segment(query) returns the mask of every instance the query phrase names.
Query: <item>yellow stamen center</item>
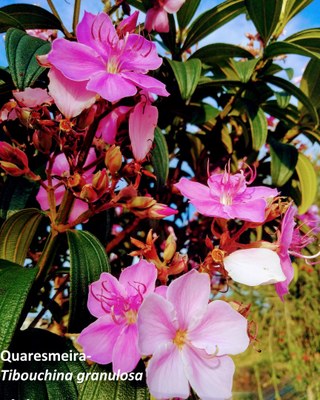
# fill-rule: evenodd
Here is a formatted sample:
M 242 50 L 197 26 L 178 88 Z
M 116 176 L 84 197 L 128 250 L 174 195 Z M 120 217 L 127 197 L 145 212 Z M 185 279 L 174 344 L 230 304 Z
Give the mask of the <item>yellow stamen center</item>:
M 187 338 L 187 331 L 185 330 L 177 330 L 176 334 L 173 340 L 173 342 L 180 350 L 186 342 Z
M 129 311 L 125 312 L 125 314 L 126 320 L 128 325 L 136 323 L 137 319 L 137 312 L 131 309 Z

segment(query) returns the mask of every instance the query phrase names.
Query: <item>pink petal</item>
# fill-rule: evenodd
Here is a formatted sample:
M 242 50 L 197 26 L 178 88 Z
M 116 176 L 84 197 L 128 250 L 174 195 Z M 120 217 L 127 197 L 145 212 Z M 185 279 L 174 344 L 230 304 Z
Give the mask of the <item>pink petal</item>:
M 74 221 L 83 213 L 87 211 L 88 211 L 89 208 L 88 203 L 87 203 L 84 201 L 79 199 L 75 199 L 69 216 L 68 221 L 70 223 Z
M 235 368 L 232 360 L 229 356 L 215 357 L 208 357 L 204 350 L 198 350 L 185 344 L 182 350 L 182 356 L 186 374 L 191 386 L 202 400 L 209 400 L 218 399 L 222 400 L 231 398 L 232 394 L 232 381 Z
M 166 345 L 172 341 L 176 334 L 176 328 L 173 321 L 175 320 L 175 314 L 172 305 L 162 297 L 153 293 L 147 296 L 140 307 L 138 314 L 138 322 L 137 322 L 139 333 L 139 337 L 138 346 L 142 354 L 146 355 L 153 354 L 159 346 Z
M 185 2 L 185 0 L 166 0 L 164 3 L 164 9 L 169 13 L 176 13 L 182 6 Z
M 294 269 L 293 269 L 289 254 L 284 255 L 286 256 L 280 256 L 282 270 L 286 278 L 283 282 L 276 283 L 275 286 L 276 291 L 282 301 L 283 301 L 283 297 L 284 295 L 289 293 L 289 291 L 288 287 L 294 276 Z
M 287 210 L 283 218 L 281 225 L 280 246 L 280 252 L 283 257 L 287 256 L 288 249 L 289 249 L 293 238 L 293 234 L 295 225 L 294 215 L 295 216 L 297 211 L 296 208 L 291 205 Z
M 210 197 L 210 191 L 209 187 L 200 183 L 191 181 L 190 180 L 185 178 L 181 178 L 179 182 L 175 185 L 179 190 L 183 196 L 189 198 L 192 203 L 194 200 L 209 199 L 208 201 L 212 202 L 211 198 Z
M 48 210 L 49 208 L 48 194 L 46 190 L 41 186 L 39 189 L 37 196 L 36 194 L 36 199 L 40 205 L 41 209 L 44 210 Z M 55 190 L 55 195 L 56 205 L 62 204 L 61 203 L 62 199 L 65 192 L 65 187 L 66 186 L 62 185 Z M 59 182 L 58 179 L 52 179 L 52 184 L 53 186 L 57 184 Z M 43 183 L 48 184 L 48 180 Z
M 168 286 L 162 285 L 157 287 L 156 286 L 155 293 L 161 296 L 166 299 L 167 292 Z
M 195 270 L 192 270 L 176 279 L 169 285 L 167 292 L 167 299 L 173 304 L 177 314 L 180 329 L 191 329 L 200 320 L 207 309 L 210 292 L 210 279 L 208 274 L 199 272 Z
M 243 202 L 236 202 L 229 206 L 223 206 L 223 210 L 226 215 L 231 219 L 238 218 L 246 221 L 259 222 L 264 222 L 265 218 L 265 211 L 267 204 L 264 199 L 257 199 L 253 201 Z
M 157 124 L 158 118 L 158 110 L 156 107 L 140 102 L 135 106 L 133 111 L 129 117 L 129 135 L 131 143 L 132 149 L 133 154 L 136 161 L 143 161 L 150 150 L 152 146 L 154 138 L 154 132 Z
M 167 12 L 162 8 L 152 8 L 147 11 L 145 23 L 145 28 L 149 33 L 153 30 L 160 33 L 169 32 L 169 22 Z
M 74 81 L 86 81 L 94 74 L 98 72 L 105 71 L 105 65 L 94 49 L 80 43 L 75 42 L 71 42 L 65 39 L 55 39 L 52 44 L 52 49 L 48 56 L 48 61 L 61 72 L 62 72 L 64 76 Z
M 126 106 L 119 106 L 110 112 L 106 117 L 102 118 L 99 124 L 96 132 L 96 136 L 102 138 L 106 143 L 110 144 L 114 144 L 116 136 L 118 132 L 119 126 L 124 122 L 127 117 L 129 112 L 133 108 Z
M 63 176 L 69 176 L 70 174 L 70 168 L 69 163 L 64 153 L 60 153 L 54 160 L 54 162 L 52 168 L 52 175 Z
M 105 315 L 90 325 L 82 331 L 77 340 L 82 347 L 87 357 L 90 356 L 90 359 L 100 364 L 109 364 L 112 360 L 114 347 L 119 336 L 124 326 L 123 324 L 115 323 L 110 315 Z
M 58 108 L 65 117 L 70 119 L 80 114 L 85 109 L 90 107 L 96 100 L 96 94 L 93 92 L 86 89 L 87 81 L 80 82 L 76 82 L 67 78 L 54 67 L 50 69 L 48 76 L 50 80 L 49 87 L 48 85 L 49 91 L 55 102 Z
M 126 296 L 126 293 L 123 287 L 114 276 L 109 273 L 104 272 L 100 276 L 99 280 L 92 283 L 89 287 L 88 308 L 90 313 L 96 317 L 100 317 L 106 314 L 111 312 L 111 308 L 114 306 L 114 302 L 110 302 L 110 298 L 121 298 Z M 113 313 L 118 314 L 119 309 L 115 308 Z M 122 306 L 120 311 L 122 314 Z
M 105 71 L 93 75 L 87 85 L 87 89 L 97 92 L 102 97 L 107 100 L 111 102 L 115 102 L 120 100 L 123 98 L 133 96 L 136 94 L 137 90 L 136 86 L 121 76 L 116 74 L 112 74 Z
M 128 80 L 132 82 L 139 87 L 148 91 L 155 94 L 166 97 L 170 95 L 167 91 L 164 84 L 158 80 L 150 76 L 136 73 L 134 72 L 121 72 L 121 75 Z
M 142 295 L 145 296 L 149 293 L 153 292 L 155 288 L 155 284 L 157 277 L 157 269 L 154 264 L 148 262 L 144 260 L 140 260 L 138 263 L 124 269 L 121 273 L 119 278 L 119 282 L 126 290 L 128 295 L 136 296 L 138 292 Z
M 189 396 L 190 392 L 188 381 L 186 377 L 180 353 L 177 347 L 172 342 L 166 346 L 164 346 L 155 353 L 149 362 L 146 370 L 147 378 L 147 384 L 151 394 L 157 399 L 180 398 L 185 399 Z
M 126 326 L 117 340 L 114 347 L 112 359 L 113 367 L 113 372 L 117 372 L 119 370 L 122 372 L 131 372 L 135 368 L 139 361 L 141 357 L 138 348 L 138 333 L 136 324 L 131 324 Z
M 109 45 L 116 45 L 118 38 L 116 31 L 110 18 L 106 13 L 99 13 L 98 16 L 85 11 L 82 21 L 78 24 L 77 29 L 77 40 L 81 43 L 86 45 L 96 50 L 99 54 L 104 55 Z
M 272 198 L 276 197 L 279 193 L 276 189 L 274 189 L 267 187 L 262 186 L 259 186 L 255 187 L 249 187 L 246 189 L 246 193 L 250 196 L 250 200 L 261 199 L 261 198 L 266 199 Z
M 217 300 L 212 302 L 208 305 L 207 311 L 197 326 L 188 332 L 188 338 L 195 347 L 203 349 L 209 354 L 213 354 L 218 351 L 217 355 L 233 354 L 237 354 L 245 351 L 249 344 L 249 338 L 247 332 L 247 320 L 224 301 Z
M 238 250 L 224 258 L 224 266 L 229 275 L 234 281 L 251 286 L 271 284 L 284 281 L 286 278 L 282 271 L 279 257 L 274 251 L 263 248 L 252 248 L 248 249 Z
M 32 108 L 35 107 L 39 106 L 45 103 L 50 104 L 54 101 L 53 100 L 52 98 L 45 89 L 37 88 L 29 88 L 31 87 L 27 88 L 23 91 L 16 91 L 16 90 L 12 92 L 16 100 L 23 106 Z
M 132 15 L 122 20 L 117 27 L 117 32 L 121 34 L 123 36 L 125 36 L 126 33 L 133 33 L 136 27 L 139 14 L 138 10 L 137 12 L 136 10 Z

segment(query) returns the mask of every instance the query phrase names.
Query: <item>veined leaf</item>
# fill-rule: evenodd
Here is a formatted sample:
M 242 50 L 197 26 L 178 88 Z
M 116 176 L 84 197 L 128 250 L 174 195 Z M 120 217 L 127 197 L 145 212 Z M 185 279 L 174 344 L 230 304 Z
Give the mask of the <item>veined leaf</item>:
M 197 58 L 201 60 L 205 64 L 215 64 L 222 59 L 239 57 L 240 58 L 246 58 L 250 59 L 254 57 L 252 54 L 246 50 L 238 46 L 230 44 L 220 43 L 215 43 L 202 47 L 194 53 L 192 55 L 190 58 Z
M 38 64 L 36 59 L 36 55 L 42 55 L 46 54 L 50 51 L 51 45 L 47 42 L 38 38 L 32 37 L 21 30 L 10 28 L 6 35 L 6 50 L 9 67 L 14 83 L 19 90 L 23 90 L 32 85 L 35 81 L 45 69 Z
M 282 8 L 282 1 L 276 0 L 245 0 L 245 4 L 247 8 L 249 15 L 255 26 L 260 36 L 264 43 L 267 43 L 274 31 L 278 23 Z
M 61 24 L 59 20 L 52 14 L 46 10 L 40 7 L 34 5 L 26 4 L 15 4 L 0 8 L 0 32 L 4 32 L 12 27 L 20 29 L 57 29 L 62 30 Z
M 102 272 L 110 272 L 110 268 L 108 259 L 105 250 L 99 241 L 89 232 L 74 230 L 69 230 L 67 233 L 68 242 L 70 253 L 70 312 L 68 330 L 75 333 L 79 332 L 94 320 L 87 309 L 87 304 L 89 284 L 99 279 Z
M 239 62 L 233 61 L 232 63 L 239 77 L 241 82 L 246 83 L 250 80 L 257 64 L 260 60 L 258 59 L 252 59 L 254 60 L 242 61 L 237 61 Z
M 194 16 L 199 5 L 201 0 L 186 0 L 182 7 L 181 7 L 177 13 L 177 16 L 180 29 L 184 29 L 189 23 Z
M 269 83 L 275 85 L 279 87 L 289 94 L 290 94 L 297 98 L 305 107 L 317 126 L 319 125 L 319 118 L 318 113 L 312 102 L 309 99 L 300 89 L 293 84 L 281 78 L 273 76 L 266 76 L 265 75 L 264 80 Z
M 296 125 L 298 124 L 299 118 L 299 114 L 297 109 L 295 105 L 289 104 L 285 109 L 281 109 L 278 105 L 277 101 L 275 100 L 271 100 L 267 102 L 262 104 L 261 105 L 262 109 L 267 113 L 283 122 L 285 122 L 291 126 Z
M 285 42 L 295 44 L 308 49 L 313 52 L 318 53 L 320 52 L 320 28 L 314 28 L 310 29 L 307 29 L 296 33 L 292 35 L 285 39 Z
M 151 160 L 153 168 L 154 168 L 154 172 L 157 178 L 157 187 L 163 187 L 166 183 L 168 177 L 169 171 L 169 156 L 167 144 L 166 140 L 163 134 L 157 126 L 155 130 L 154 142 L 155 146 L 152 152 Z
M 310 60 L 304 72 L 301 80 L 300 87 L 301 91 L 309 98 L 316 108 L 320 108 L 320 95 L 319 97 L 320 89 L 320 60 L 314 60 Z
M 27 296 L 31 288 L 38 270 L 37 268 L 27 269 L 29 268 L 24 268 L 19 265 L 6 260 L 0 260 L 0 318 L 1 322 L 0 327 L 0 354 L 3 350 L 7 350 L 17 327 L 20 317 L 20 315 L 24 307 Z M 3 361 L 0 356 L 0 370 L 2 369 Z
M 186 111 L 185 117 L 188 122 L 195 125 L 200 125 L 204 124 L 208 121 L 210 121 L 215 120 L 218 115 L 219 115 L 221 110 L 218 109 L 206 103 L 191 103 L 188 107 Z
M 98 399 L 105 400 L 125 400 L 129 399 L 136 400 L 149 400 L 150 396 L 149 392 L 144 382 L 127 380 L 123 381 L 119 379 L 114 381 L 108 380 L 101 380 L 97 381 L 89 380 L 85 381 L 79 394 L 78 400 L 94 400 Z M 92 366 L 89 372 L 96 373 L 110 372 L 110 369 L 97 365 Z
M 0 258 L 14 262 L 20 265 L 23 265 L 29 248 L 38 226 L 44 214 L 37 209 L 24 209 L 14 214 L 4 222 L 0 230 L 0 236 L 1 240 L 0 249 Z
M 185 62 L 175 61 L 168 59 L 167 60 L 173 71 L 179 87 L 182 99 L 186 100 L 190 98 L 194 92 L 198 84 L 201 74 L 201 61 L 197 59 L 190 59 Z
M 265 52 L 265 57 L 271 58 L 287 54 L 295 54 L 318 59 L 320 58 L 320 47 L 317 47 L 318 41 L 310 41 L 309 45 L 305 46 L 299 45 L 295 43 L 288 42 L 282 41 L 272 43 L 266 47 Z
M 192 24 L 187 35 L 185 42 L 183 46 L 182 51 L 186 50 L 199 41 L 231 20 L 245 11 L 245 4 L 244 0 L 228 0 L 207 11 L 200 15 Z
M 282 143 L 278 141 L 271 136 L 269 139 L 271 159 L 271 171 L 272 181 L 276 186 L 280 187 L 284 185 L 291 177 L 295 170 L 298 158 L 298 150 L 293 146 L 288 144 Z
M 317 175 L 311 162 L 308 157 L 301 153 L 299 153 L 297 162 L 296 167 L 296 171 L 299 179 L 300 187 L 301 198 L 301 202 L 298 208 L 299 214 L 305 213 L 314 202 L 316 198 L 317 194 L 318 184 L 317 179 Z
M 291 95 L 286 92 L 275 92 L 276 101 L 280 108 L 284 109 L 289 105 L 291 97 Z
M 248 107 L 247 109 L 248 113 L 248 117 L 251 131 L 252 142 L 252 146 L 253 150 L 259 151 L 266 142 L 268 130 L 267 127 L 267 120 L 265 114 L 261 108 L 256 108 Z

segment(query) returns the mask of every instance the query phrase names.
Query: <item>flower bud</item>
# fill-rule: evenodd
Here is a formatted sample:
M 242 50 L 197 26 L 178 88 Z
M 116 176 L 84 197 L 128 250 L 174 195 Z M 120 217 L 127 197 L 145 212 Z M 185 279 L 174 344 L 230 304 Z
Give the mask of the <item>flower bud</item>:
M 82 188 L 80 194 L 80 198 L 90 203 L 96 201 L 98 198 L 98 196 L 91 184 L 85 184 Z
M 168 237 L 166 241 L 165 246 L 163 257 L 163 259 L 167 262 L 169 262 L 173 257 L 176 251 L 176 243 L 174 234 L 171 233 Z
M 19 149 L 5 142 L 0 142 L 0 167 L 5 170 L 6 173 L 13 176 L 21 176 L 27 174 L 29 171 L 28 163 L 28 159 L 25 153 Z
M 148 208 L 155 204 L 156 204 L 156 199 L 155 201 L 152 197 L 142 196 L 138 196 L 134 198 L 127 202 L 127 207 L 131 209 L 133 208 L 142 209 Z
M 112 145 L 107 151 L 105 157 L 105 164 L 109 170 L 112 175 L 115 175 L 120 170 L 122 163 L 122 154 L 120 150 L 120 146 Z
M 94 174 L 92 181 L 92 185 L 95 190 L 99 193 L 103 193 L 107 191 L 108 187 L 108 177 L 106 169 L 103 169 Z
M 45 154 L 49 154 L 52 144 L 52 135 L 49 133 L 45 131 L 35 130 L 33 134 L 32 139 L 33 144 L 38 151 Z

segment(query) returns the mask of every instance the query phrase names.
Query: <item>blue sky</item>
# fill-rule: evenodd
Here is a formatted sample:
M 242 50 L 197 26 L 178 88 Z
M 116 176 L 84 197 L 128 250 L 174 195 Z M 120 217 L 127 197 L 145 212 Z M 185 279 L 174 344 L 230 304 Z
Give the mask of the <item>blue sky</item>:
M 255 29 L 252 23 L 247 21 L 243 14 L 225 26 L 216 31 L 199 44 L 201 45 L 218 42 L 223 42 L 244 45 L 248 42 L 245 36 L 246 32 L 255 33 Z M 313 27 L 320 27 L 320 0 L 314 0 L 306 9 L 292 20 L 287 26 L 284 38 L 298 31 Z M 74 0 L 53 0 L 53 1 L 67 28 L 71 30 Z M 308 60 L 307 58 L 296 56 L 291 56 L 286 62 L 288 66 L 293 66 L 295 70 L 295 75 L 299 76 Z M 0 7 L 20 3 L 35 4 L 48 9 L 46 0 L 0 0 Z M 102 7 L 101 0 L 82 0 L 82 14 L 84 9 L 93 13 L 99 12 Z M 202 12 L 209 8 L 221 2 L 220 0 L 202 0 L 198 11 Z M 4 36 L 0 35 L 0 65 L 5 66 L 7 65 L 4 49 Z

